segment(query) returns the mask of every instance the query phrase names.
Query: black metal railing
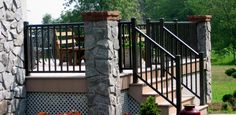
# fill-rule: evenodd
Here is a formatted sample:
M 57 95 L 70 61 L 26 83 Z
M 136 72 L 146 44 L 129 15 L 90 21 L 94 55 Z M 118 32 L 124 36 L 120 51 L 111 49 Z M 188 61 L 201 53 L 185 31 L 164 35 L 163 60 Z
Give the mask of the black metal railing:
M 147 34 L 151 37 L 157 42 L 159 43 L 162 42 L 163 45 L 171 47 L 171 43 L 170 45 L 166 39 L 165 41 L 165 39 L 161 41 L 160 36 L 161 34 L 161 26 L 164 25 L 165 25 L 165 29 L 166 28 L 172 32 L 193 49 L 196 51 L 198 51 L 197 36 L 197 24 L 196 22 L 186 21 L 180 21 L 176 20 L 172 21 L 164 21 L 164 19 L 160 19 L 159 21 L 152 21 L 149 19 L 147 19 L 146 22 L 146 27 L 148 31 Z M 167 35 L 166 37 L 168 37 Z
M 204 61 L 203 54 L 197 52 L 175 34 L 166 27 L 163 18 L 158 23 L 158 27 L 153 28 L 149 25 L 155 25 L 156 22 L 149 21 L 146 26 L 146 30 L 144 33 L 138 26 L 137 28 L 135 19 L 132 19 L 131 22 L 132 30 L 131 34 L 132 50 L 132 56 L 133 77 L 133 82 L 137 83 L 139 79 L 145 83 L 170 103 L 176 107 L 178 112 L 181 110 L 181 93 L 181 87 L 183 86 L 200 99 L 200 103 L 201 105 L 205 104 L 205 86 L 204 65 Z M 178 99 L 174 100 L 175 96 Z M 159 81 L 160 85 L 156 82 Z
M 179 21 L 176 20 L 172 21 L 165 21 L 164 23 L 165 27 L 175 34 L 177 36 L 185 43 L 189 46 L 196 51 L 197 51 L 198 47 L 197 42 L 197 24 L 196 22 L 184 21 Z M 119 24 L 119 38 L 121 46 L 120 52 L 120 68 L 122 72 L 122 69 L 132 69 L 132 65 L 131 61 L 132 57 L 132 52 L 131 48 L 132 48 L 131 40 L 132 36 L 131 27 L 131 22 L 129 21 L 120 21 Z M 173 45 L 168 42 L 170 41 L 162 40 L 161 42 L 160 35 L 162 34 L 160 28 L 161 24 L 160 21 L 150 21 L 150 19 L 146 19 L 146 24 L 139 24 L 136 26 L 140 29 L 158 43 L 167 46 L 168 48 L 177 52 L 176 50 L 179 49 L 178 46 L 173 46 Z M 147 51 L 147 55 L 150 56 L 149 51 Z M 175 55 L 178 53 L 171 52 Z M 163 32 L 163 36 L 165 36 L 164 34 Z M 150 61 L 144 60 L 148 62 Z
M 84 32 L 83 23 L 63 24 L 55 24 L 33 25 L 28 25 L 26 22 L 24 27 L 25 39 L 25 46 L 26 52 L 25 56 L 26 56 L 25 64 L 27 76 L 29 73 L 33 73 L 38 72 L 36 73 L 45 72 L 83 72 L 85 71 L 85 67 L 81 62 L 83 58 L 84 54 Z
M 201 93 L 205 93 L 204 86 L 203 87 L 205 80 L 204 75 L 199 73 L 204 71 L 204 67 L 199 65 L 201 65 L 204 63 L 203 58 L 203 54 L 196 51 L 190 46 L 181 39 L 170 30 L 166 27 L 163 19 L 160 19 L 160 33 L 163 33 L 160 37 L 161 46 L 163 47 L 172 54 L 175 55 L 181 55 L 181 64 L 182 82 L 181 82 L 184 87 L 190 92 L 200 99 L 202 105 L 203 104 L 205 103 L 205 96 L 201 96 L 201 95 L 206 95 Z M 178 31 L 178 28 L 176 28 L 175 32 Z M 198 42 L 194 43 L 197 44 L 197 43 Z
M 139 79 L 151 88 L 158 94 L 161 96 L 175 107 L 177 108 L 177 112 L 181 110 L 181 98 L 182 100 L 181 93 L 181 71 L 180 56 L 175 56 L 170 53 L 164 48 L 150 37 L 143 32 L 142 30 L 137 27 L 136 26 L 136 22 L 134 17 L 131 21 L 132 25 L 132 46 L 133 55 L 134 55 L 132 60 L 133 66 L 133 81 L 134 83 L 138 83 L 138 79 Z M 148 60 L 149 62 L 142 63 L 144 59 Z M 150 57 L 146 51 L 152 52 L 151 54 L 150 52 Z M 147 63 L 149 63 L 152 65 L 147 65 Z M 146 59 L 149 58 L 151 59 Z

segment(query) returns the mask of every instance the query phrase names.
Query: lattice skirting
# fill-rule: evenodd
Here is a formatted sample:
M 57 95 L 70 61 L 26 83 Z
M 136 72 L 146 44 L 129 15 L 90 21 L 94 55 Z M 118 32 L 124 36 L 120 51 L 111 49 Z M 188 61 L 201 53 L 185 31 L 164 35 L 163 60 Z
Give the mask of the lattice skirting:
M 88 111 L 87 100 L 86 94 L 84 93 L 52 93 L 46 92 L 48 93 L 40 92 L 27 92 L 27 105 L 26 114 L 29 115 L 37 115 L 38 112 L 48 112 L 51 114 L 49 115 L 54 115 L 58 113 L 68 112 L 69 111 L 74 110 L 82 112 L 83 115 L 87 115 Z M 132 97 L 130 97 L 126 91 L 125 91 L 121 93 L 120 100 L 122 108 L 122 113 L 129 112 L 133 115 L 139 114 L 140 106 Z

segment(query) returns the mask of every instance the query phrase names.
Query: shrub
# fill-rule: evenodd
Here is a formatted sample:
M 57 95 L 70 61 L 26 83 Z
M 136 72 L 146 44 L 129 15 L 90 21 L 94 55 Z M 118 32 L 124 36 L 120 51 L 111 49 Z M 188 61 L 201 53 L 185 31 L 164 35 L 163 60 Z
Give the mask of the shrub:
M 158 108 L 156 103 L 155 102 L 155 98 L 151 96 L 149 96 L 146 100 L 146 101 L 141 104 L 141 111 L 140 109 L 141 115 L 159 115 L 160 111 Z
M 232 73 L 231 76 L 234 76 L 232 77 L 236 78 L 236 71 Z
M 233 95 L 229 94 L 225 94 L 222 99 L 223 102 L 226 102 L 232 99 L 233 97 Z
M 236 69 L 232 68 L 230 68 L 226 70 L 225 73 L 226 75 L 231 76 L 232 74 L 232 73 L 236 72 Z
M 236 91 L 234 91 L 233 95 L 231 94 L 227 94 L 223 96 L 222 101 L 226 103 L 222 106 L 223 111 L 224 110 L 227 110 L 228 112 L 229 108 L 228 110 L 229 106 L 231 110 L 235 111 L 236 109 Z
M 233 94 L 233 97 L 236 98 L 236 89 Z
M 223 103 L 222 108 L 222 110 L 229 111 L 229 112 L 232 111 L 232 108 L 231 108 L 229 103 Z

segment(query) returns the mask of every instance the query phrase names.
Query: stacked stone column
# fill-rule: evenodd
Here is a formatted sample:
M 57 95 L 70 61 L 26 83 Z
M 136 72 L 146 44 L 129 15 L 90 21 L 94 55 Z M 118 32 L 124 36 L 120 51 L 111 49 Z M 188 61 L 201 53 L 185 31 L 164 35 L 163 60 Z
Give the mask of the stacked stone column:
M 190 21 L 194 21 L 197 22 L 197 32 L 198 50 L 199 52 L 203 52 L 204 53 L 205 63 L 205 67 L 206 71 L 205 73 L 207 80 L 206 78 L 207 86 L 207 102 L 210 103 L 212 98 L 211 80 L 212 79 L 211 70 L 211 23 L 210 23 L 212 16 L 208 15 L 203 15 L 205 16 L 190 16 L 188 17 Z
M 89 115 L 120 115 L 121 107 L 119 100 L 120 92 L 120 81 L 118 61 L 118 51 L 119 47 L 118 36 L 118 26 L 119 12 L 115 11 L 103 11 L 99 12 L 91 12 L 83 13 L 82 15 L 84 19 L 85 33 L 85 45 L 86 71 L 86 75 L 88 82 L 88 97 Z
M 23 30 L 22 7 L 21 0 L 1 0 L 0 3 L 0 115 L 24 115 L 25 103 L 26 102 L 25 97 L 25 89 L 24 85 L 25 79 L 25 72 L 23 66 L 24 55 L 23 54 Z

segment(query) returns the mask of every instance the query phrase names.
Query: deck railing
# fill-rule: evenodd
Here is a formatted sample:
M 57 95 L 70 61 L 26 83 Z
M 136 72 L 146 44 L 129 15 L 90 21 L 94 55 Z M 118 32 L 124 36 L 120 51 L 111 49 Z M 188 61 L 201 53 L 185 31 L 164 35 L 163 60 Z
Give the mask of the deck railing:
M 84 43 L 83 45 L 84 34 L 83 23 L 63 24 L 52 24 L 32 25 L 28 25 L 26 22 L 24 27 L 25 45 L 25 50 L 26 48 L 25 56 L 26 56 L 25 60 L 26 74 L 32 73 L 57 72 L 84 72 L 85 70 L 84 66 L 81 65 L 81 60 L 79 59 L 83 57 Z

